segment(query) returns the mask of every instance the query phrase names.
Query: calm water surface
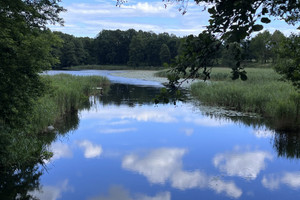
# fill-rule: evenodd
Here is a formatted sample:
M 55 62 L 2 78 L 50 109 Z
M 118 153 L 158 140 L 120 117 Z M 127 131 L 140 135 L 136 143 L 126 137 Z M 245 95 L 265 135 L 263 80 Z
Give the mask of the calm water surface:
M 298 139 L 292 140 L 291 145 L 285 144 L 286 138 L 281 140 L 274 132 L 263 127 L 257 128 L 240 123 L 236 123 L 229 119 L 204 115 L 200 108 L 191 99 L 184 103 L 163 105 L 163 104 L 154 105 L 151 100 L 159 91 L 161 85 L 157 83 L 109 76 L 107 71 L 83 71 L 79 72 L 67 72 L 79 75 L 89 74 L 107 75 L 112 81 L 111 89 L 108 95 L 100 97 L 90 97 L 94 105 L 89 109 L 80 111 L 78 128 L 59 138 L 50 145 L 55 155 L 47 165 L 48 172 L 41 177 L 41 190 L 33 192 L 35 196 L 44 199 L 73 199 L 126 200 L 164 200 L 225 199 L 300 199 L 300 164 L 296 154 L 290 153 L 288 159 L 282 149 L 293 148 L 288 152 L 298 152 L 299 146 Z

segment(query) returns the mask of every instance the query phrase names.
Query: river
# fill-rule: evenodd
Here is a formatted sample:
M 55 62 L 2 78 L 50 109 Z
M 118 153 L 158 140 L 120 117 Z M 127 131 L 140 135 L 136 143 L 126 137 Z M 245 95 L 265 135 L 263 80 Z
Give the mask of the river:
M 108 77 L 112 83 L 110 91 L 107 95 L 96 97 L 90 97 L 93 104 L 90 108 L 79 111 L 79 119 L 74 129 L 65 134 L 58 137 L 49 147 L 55 155 L 47 163 L 47 172 L 40 177 L 41 189 L 29 193 L 41 199 L 64 199 L 135 200 L 238 199 L 300 199 L 300 166 L 299 159 L 300 140 L 298 135 L 283 135 L 263 126 L 258 126 L 229 118 L 206 114 L 201 106 L 191 98 L 187 98 L 185 102 L 179 102 L 175 104 L 153 104 L 152 100 L 162 87 L 161 83 L 136 79 L 113 76 L 110 71 L 92 71 L 66 72 L 78 75 L 102 75 Z M 50 72 L 54 74 L 60 72 Z

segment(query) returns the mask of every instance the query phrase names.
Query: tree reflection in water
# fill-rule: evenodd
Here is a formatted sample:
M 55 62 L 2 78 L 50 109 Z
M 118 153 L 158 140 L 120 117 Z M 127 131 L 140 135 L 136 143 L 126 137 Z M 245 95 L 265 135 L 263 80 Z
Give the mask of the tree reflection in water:
M 67 113 L 58 120 L 55 124 L 56 131 L 48 132 L 44 132 L 37 134 L 28 134 L 28 131 L 9 130 L 1 126 L 0 133 L 0 199 L 10 200 L 17 199 L 36 199 L 30 192 L 38 190 L 40 187 L 40 178 L 46 169 L 43 165 L 52 157 L 52 153 L 48 151 L 49 145 L 58 137 L 75 130 L 78 128 L 79 120 L 78 111 Z M 86 104 L 81 107 L 81 109 L 85 108 L 89 108 L 92 104 Z

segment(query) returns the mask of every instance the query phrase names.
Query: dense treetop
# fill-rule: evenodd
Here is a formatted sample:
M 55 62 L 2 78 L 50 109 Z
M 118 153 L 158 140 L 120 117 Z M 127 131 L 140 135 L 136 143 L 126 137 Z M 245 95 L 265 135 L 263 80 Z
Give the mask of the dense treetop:
M 62 24 L 63 20 L 59 17 L 59 13 L 65 10 L 59 4 L 59 0 L 0 0 L 0 80 L 0 111 L 1 115 L 0 120 L 0 129 L 2 124 L 22 127 L 25 122 L 24 118 L 29 118 L 28 115 L 34 101 L 43 94 L 45 84 L 42 83 L 38 73 L 52 66 L 58 60 L 52 54 L 52 47 L 57 45 L 59 41 L 45 26 L 50 23 L 58 23 Z

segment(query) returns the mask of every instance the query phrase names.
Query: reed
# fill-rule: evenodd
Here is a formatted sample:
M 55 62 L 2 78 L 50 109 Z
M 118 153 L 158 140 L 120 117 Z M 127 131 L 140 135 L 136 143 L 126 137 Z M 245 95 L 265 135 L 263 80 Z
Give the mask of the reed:
M 107 90 L 109 83 L 108 79 L 98 76 L 75 76 L 64 74 L 60 74 L 52 76 L 43 76 L 44 81 L 48 83 L 50 88 L 46 95 L 41 98 L 36 102 L 34 112 L 31 120 L 35 130 L 39 131 L 52 124 L 53 124 L 67 113 L 76 111 L 82 108 L 89 103 L 89 96 L 97 93 L 96 87 L 103 87 L 104 92 Z
M 191 91 L 193 95 L 202 102 L 207 105 L 220 106 L 230 109 L 245 112 L 254 112 L 259 114 L 263 117 L 271 119 L 278 122 L 289 124 L 299 124 L 299 115 L 300 95 L 290 83 L 286 82 L 280 81 L 280 76 L 271 69 L 247 69 L 248 79 L 249 80 L 245 81 L 238 80 L 234 81 L 227 79 L 220 81 L 199 82 L 192 85 L 191 87 Z

